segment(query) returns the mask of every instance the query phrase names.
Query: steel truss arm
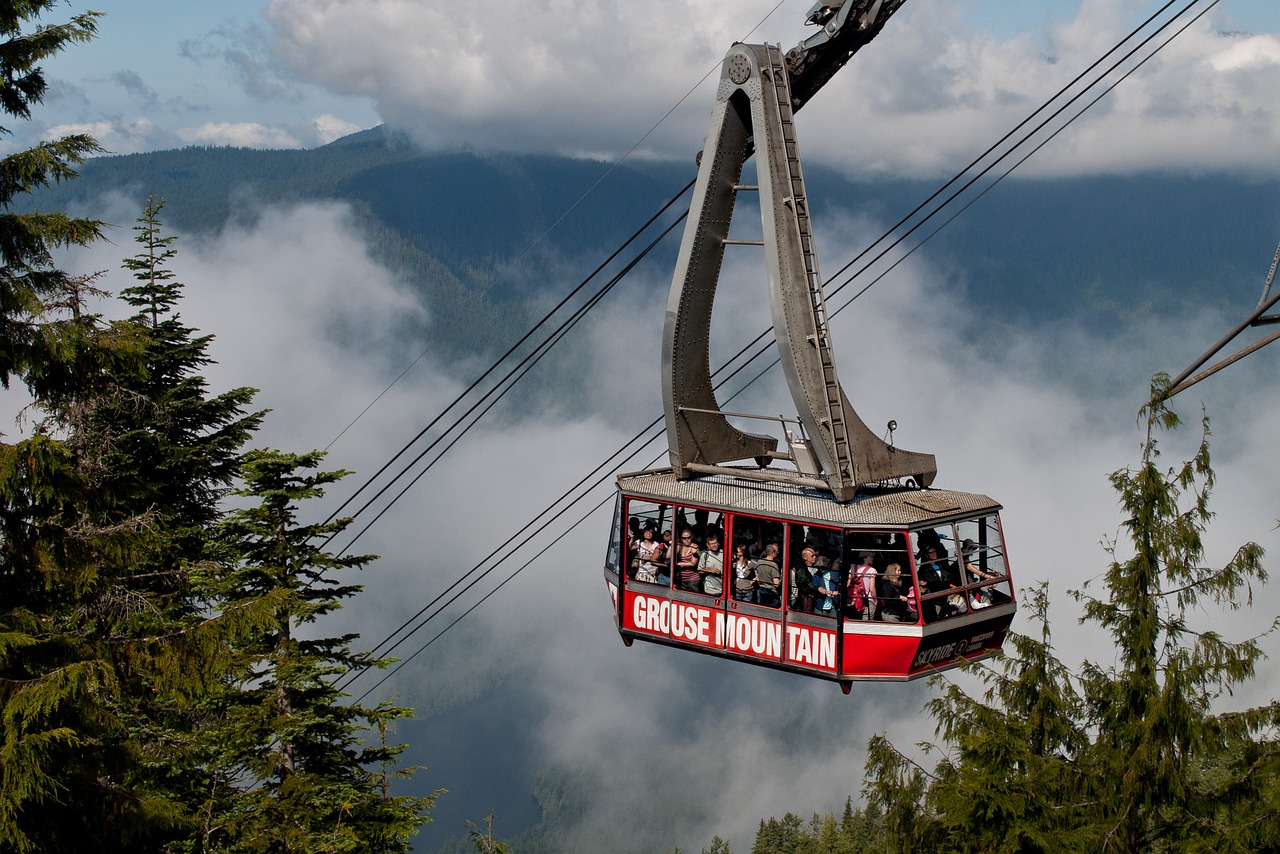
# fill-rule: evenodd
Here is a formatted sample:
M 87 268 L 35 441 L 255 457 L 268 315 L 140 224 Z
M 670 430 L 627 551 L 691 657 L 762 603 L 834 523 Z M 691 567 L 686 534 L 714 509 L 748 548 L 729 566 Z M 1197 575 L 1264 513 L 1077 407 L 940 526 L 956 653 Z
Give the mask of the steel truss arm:
M 859 418 L 841 388 L 836 372 L 794 126 L 789 76 L 781 52 L 773 46 L 735 45 L 727 54 L 673 282 L 664 325 L 663 393 L 672 465 L 682 477 L 733 460 L 776 456 L 777 439 L 744 433 L 727 422 L 712 393 L 708 348 L 711 312 L 743 166 L 753 144 L 756 151 L 765 262 L 773 324 L 781 362 L 806 435 L 812 440 L 818 471 L 812 473 L 841 501 L 851 500 L 859 485 L 912 476 L 921 486 L 931 483 L 937 470 L 933 455 L 897 450 L 872 433 Z

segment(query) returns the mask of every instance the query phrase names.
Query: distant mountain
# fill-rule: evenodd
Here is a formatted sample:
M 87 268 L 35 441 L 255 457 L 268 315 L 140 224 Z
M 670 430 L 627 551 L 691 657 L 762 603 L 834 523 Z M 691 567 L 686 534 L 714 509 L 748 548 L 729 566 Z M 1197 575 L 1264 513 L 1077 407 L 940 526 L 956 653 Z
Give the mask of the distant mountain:
M 947 268 L 962 270 L 965 293 L 981 308 L 1031 324 L 1067 319 L 1104 322 L 1118 314 L 1173 313 L 1209 304 L 1236 306 L 1232 313 L 1244 314 L 1240 293 L 1255 302 L 1280 235 L 1280 180 L 1252 181 L 1220 176 L 1194 177 L 1146 174 L 1134 176 L 1048 180 L 1006 180 L 943 230 L 928 246 L 926 256 L 944 261 Z M 821 216 L 821 205 L 867 212 L 891 225 L 934 192 L 941 182 L 888 182 L 853 184 L 837 176 L 808 171 L 810 192 Z M 933 223 L 918 234 L 933 231 Z
M 528 326 L 530 299 L 562 296 L 694 176 L 694 163 L 645 163 L 614 168 L 598 162 L 547 156 L 422 151 L 380 126 L 311 150 L 272 151 L 226 148 L 193 148 L 100 158 L 85 163 L 81 178 L 39 195 L 38 208 L 85 204 L 109 190 L 166 197 L 166 223 L 185 231 L 205 231 L 263 205 L 338 199 L 351 204 L 376 256 L 416 284 L 438 320 L 436 330 L 449 343 L 474 347 L 475 337 L 454 341 L 462 315 L 505 331 Z M 1074 320 L 1096 326 L 1136 313 L 1180 312 L 1222 303 L 1242 314 L 1263 276 L 1280 233 L 1280 180 L 1140 175 L 1132 177 L 1005 181 L 939 234 L 923 251 L 941 269 L 956 271 L 943 285 L 965 295 L 978 309 L 1022 326 Z M 823 218 L 842 210 L 891 225 L 937 189 L 936 181 L 854 182 L 830 169 L 813 166 L 805 170 L 821 238 Z M 862 248 L 819 244 L 824 271 L 831 274 Z M 679 228 L 649 265 L 660 282 L 671 269 Z

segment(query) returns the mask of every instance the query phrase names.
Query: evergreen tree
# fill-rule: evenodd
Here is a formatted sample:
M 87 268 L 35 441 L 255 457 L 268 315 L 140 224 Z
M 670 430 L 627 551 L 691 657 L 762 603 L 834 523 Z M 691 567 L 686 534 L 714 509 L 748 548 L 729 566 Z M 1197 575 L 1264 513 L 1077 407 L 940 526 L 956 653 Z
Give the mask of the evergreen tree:
M 1259 546 L 1247 543 L 1221 568 L 1205 567 L 1202 535 L 1210 519 L 1208 501 L 1214 481 L 1209 454 L 1207 417 L 1196 453 L 1184 465 L 1161 469 L 1155 432 L 1178 427 L 1178 419 L 1163 400 L 1168 378 L 1158 375 L 1142 415 L 1146 428 L 1140 466 L 1110 476 L 1121 500 L 1132 555 L 1122 559 L 1118 545 L 1109 545 L 1112 561 L 1103 578 L 1104 596 L 1075 593 L 1084 603 L 1084 621 L 1104 627 L 1116 646 L 1116 662 L 1108 667 L 1086 662 L 1079 674 L 1071 672 L 1052 650 L 1044 587 L 1027 596 L 1040 637 L 1012 636 L 1013 652 L 998 669 L 970 667 L 989 687 L 977 698 L 953 684 L 928 706 L 946 746 L 944 758 L 930 771 L 877 737 L 869 754 L 867 791 L 872 803 L 886 811 L 887 827 L 897 850 L 998 851 L 1253 851 L 1277 845 L 1277 745 L 1273 735 L 1280 713 L 1277 703 L 1243 712 L 1217 713 L 1213 701 L 1253 677 L 1261 649 L 1256 638 L 1233 642 L 1195 625 L 1202 602 L 1237 609 L 1252 604 L 1252 585 L 1266 580 Z
M 710 845 L 701 849 L 701 854 L 732 854 L 731 846 L 719 836 L 715 835 L 712 839 Z
M 807 854 L 811 849 L 812 839 L 805 829 L 802 818 L 788 811 L 781 819 L 770 818 L 762 822 L 752 849 L 752 854 Z
M 420 798 L 391 796 L 390 780 L 414 772 L 394 765 L 402 747 L 385 744 L 386 727 L 409 712 L 385 703 L 372 707 L 347 702 L 332 682 L 352 669 L 386 664 L 367 660 L 350 649 L 355 636 L 310 638 L 302 629 L 338 607 L 361 587 L 337 581 L 334 573 L 364 567 L 373 557 L 332 555 L 316 544 L 345 529 L 348 519 L 326 524 L 299 524 L 297 502 L 319 496 L 346 472 L 314 472 L 324 455 L 319 452 L 298 455 L 256 450 L 245 456 L 241 494 L 255 503 L 228 513 L 220 528 L 226 567 L 216 578 L 219 611 L 247 610 L 264 614 L 266 630 L 239 651 L 239 676 L 221 699 L 220 749 L 213 766 L 224 786 L 210 790 L 203 849 L 245 852 L 397 852 L 409 850 L 409 838 L 426 820 L 435 795 Z M 361 734 L 379 733 L 376 744 L 362 743 Z M 244 789 L 233 784 L 247 778 L 258 782 Z
M 90 285 L 83 280 L 60 306 L 68 316 L 56 339 L 76 345 L 62 362 L 49 359 L 28 384 L 35 396 L 36 436 L 6 450 L 4 540 L 7 575 L 4 620 L 10 632 L 3 664 L 12 689 L 5 693 L 5 739 L 13 758 L 0 801 L 0 833 L 15 846 L 46 850 L 160 850 L 191 818 L 196 703 L 222 677 L 238 627 L 235 619 L 208 619 L 190 570 L 207 559 L 207 535 L 237 468 L 239 451 L 262 417 L 242 411 L 254 392 L 244 388 L 211 398 L 198 371 L 206 364 L 207 337 L 197 337 L 177 319 L 176 304 L 182 290 L 163 265 L 173 254 L 157 253 L 159 205 L 151 203 L 144 216 L 140 237 L 149 266 L 131 265 L 142 283 L 127 292 L 131 301 L 145 300 L 148 309 L 129 322 L 105 324 L 79 306 Z
M 56 322 L 48 314 L 50 303 L 59 304 L 78 288 L 76 280 L 54 266 L 51 253 L 54 248 L 88 244 L 100 236 L 102 223 L 59 213 L 15 213 L 14 201 L 39 188 L 75 177 L 75 168 L 86 156 L 102 151 L 94 139 L 86 135 L 71 135 L 0 158 L 0 386 L 7 388 L 15 373 L 25 383 L 38 385 L 50 363 L 64 364 L 74 358 L 77 328 Z M 27 121 L 46 93 L 47 83 L 40 63 L 73 44 L 89 41 L 95 34 L 98 13 L 85 12 L 64 23 L 37 25 L 40 16 L 59 5 L 59 0 L 5 0 L 0 3 L 0 109 L 9 117 Z M 0 137 L 12 134 L 8 128 L 0 125 Z
M 95 291 L 92 277 L 73 277 L 56 268 L 51 257 L 54 248 L 88 244 L 100 235 L 101 223 L 57 213 L 16 214 L 14 201 L 38 188 L 73 177 L 82 158 L 100 150 L 91 137 L 76 134 L 0 158 L 0 384 L 6 388 L 16 376 L 33 396 L 34 436 L 13 444 L 0 443 L 0 759 L 0 848 L 17 851 L 112 850 L 97 843 L 114 829 L 120 839 L 143 836 L 166 812 L 124 780 L 132 761 L 125 724 L 116 707 L 120 673 L 111 660 L 118 638 L 102 628 L 137 605 L 126 597 L 103 595 L 103 561 L 121 557 L 138 535 L 136 520 L 116 525 L 103 518 L 101 497 L 94 492 L 94 469 L 71 441 L 62 441 L 88 395 L 112 372 L 137 370 L 133 336 L 83 312 L 83 300 Z M 61 24 L 39 25 L 39 18 L 59 4 L 54 0 L 0 2 L 0 107 L 7 116 L 26 121 L 48 88 L 40 63 L 72 44 L 94 37 L 97 13 L 82 13 Z

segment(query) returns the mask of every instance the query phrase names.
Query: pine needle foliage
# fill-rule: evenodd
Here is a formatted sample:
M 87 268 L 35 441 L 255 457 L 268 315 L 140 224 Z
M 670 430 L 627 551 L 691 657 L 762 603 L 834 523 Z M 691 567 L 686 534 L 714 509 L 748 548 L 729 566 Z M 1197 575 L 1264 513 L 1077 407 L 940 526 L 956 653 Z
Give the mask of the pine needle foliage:
M 882 736 L 872 740 L 864 790 L 870 805 L 883 810 L 893 850 L 1034 852 L 1041 851 L 1257 851 L 1280 845 L 1277 702 L 1240 712 L 1218 712 L 1217 703 L 1253 677 L 1263 652 L 1258 636 L 1234 641 L 1200 627 L 1206 606 L 1233 611 L 1252 606 L 1254 588 L 1267 580 L 1259 545 L 1247 542 L 1223 566 L 1206 567 L 1203 535 L 1213 516 L 1208 507 L 1214 481 L 1209 452 L 1209 422 L 1202 417 L 1200 442 L 1188 461 L 1166 469 L 1159 462 L 1158 433 L 1174 431 L 1181 422 L 1164 400 L 1169 378 L 1158 374 L 1139 422 L 1146 428 L 1139 465 L 1110 475 L 1124 515 L 1124 543 L 1107 543 L 1112 560 L 1101 577 L 1102 595 L 1073 591 L 1083 606 L 1082 621 L 1105 631 L 1117 650 L 1113 663 L 1085 662 L 1076 673 L 1061 660 L 1052 644 L 1044 584 L 1023 594 L 1038 635 L 1011 634 L 1011 650 L 993 663 L 968 667 L 986 689 L 977 694 L 937 676 L 943 694 L 927 704 L 941 742 L 920 745 L 924 753 L 942 756 L 931 768 L 898 750 Z
M 298 522 L 298 503 L 322 495 L 326 487 L 347 473 L 318 471 L 323 453 L 290 454 L 264 449 L 245 455 L 242 488 L 236 493 L 254 503 L 230 512 L 219 526 L 225 569 L 219 576 L 216 604 L 221 612 L 242 608 L 266 615 L 265 630 L 238 650 L 238 676 L 220 699 L 220 749 L 213 764 L 223 780 L 255 780 L 257 784 L 213 794 L 208 807 L 208 850 L 252 852 L 408 852 L 410 838 L 424 822 L 436 797 L 391 796 L 391 780 L 411 775 L 415 769 L 399 769 L 395 761 L 404 746 L 387 744 L 388 729 L 410 711 L 385 702 L 372 707 L 347 702 L 333 682 L 354 667 L 385 666 L 389 661 L 370 661 L 350 648 L 357 636 L 313 637 L 306 629 L 362 588 L 337 579 L 338 574 L 366 566 L 372 555 L 332 555 L 320 545 L 349 524 L 345 518 L 321 525 Z
M 212 395 L 203 376 L 210 338 L 185 325 L 177 311 L 184 289 L 172 269 L 176 238 L 163 232 L 161 200 L 151 197 L 135 229 L 139 252 L 124 262 L 136 281 L 121 294 L 135 315 L 111 322 L 87 309 L 90 299 L 107 300 L 95 276 L 74 276 L 56 268 L 53 250 L 89 244 L 102 234 L 102 222 L 55 213 L 14 212 L 15 202 L 32 191 L 73 177 L 83 159 L 102 150 L 90 136 L 72 135 L 0 159 L 0 387 L 20 381 L 31 396 L 28 437 L 0 444 L 0 850 L 8 852 L 403 851 L 434 799 L 391 797 L 400 747 L 388 744 L 391 725 L 408 711 L 386 704 L 368 708 L 343 704 L 329 682 L 359 660 L 344 638 L 315 640 L 293 633 L 333 609 L 359 587 L 331 584 L 323 572 L 362 566 L 369 558 L 335 558 L 307 545 L 310 529 L 292 525 L 291 502 L 315 494 L 339 473 L 294 478 L 293 470 L 313 468 L 319 456 L 292 457 L 266 452 L 249 458 L 248 484 L 262 505 L 223 520 L 222 501 L 241 474 L 242 449 L 262 421 L 249 387 Z M 60 0 L 0 0 L 0 111 L 25 121 L 47 91 L 41 61 L 95 35 L 98 13 L 84 12 L 62 23 L 40 24 Z
M 195 702 L 221 681 L 240 627 L 233 619 L 209 618 L 190 570 L 207 560 L 208 535 L 238 468 L 241 447 L 257 427 L 262 414 L 245 414 L 254 391 L 246 388 L 211 397 L 201 376 L 208 339 L 181 325 L 175 311 L 181 288 L 174 285 L 145 318 L 109 323 L 84 310 L 83 300 L 95 290 L 89 281 L 67 279 L 78 287 L 42 308 L 41 337 L 64 348 L 25 376 L 33 398 L 34 436 L 0 450 L 0 546 L 6 584 L 0 592 L 0 667 L 6 761 L 0 791 L 0 842 L 22 851 L 157 850 L 189 820 L 192 757 L 187 750 L 197 723 Z M 153 204 L 145 219 L 153 236 L 160 227 Z M 166 282 L 169 272 L 153 264 L 146 274 Z
M 70 135 L 0 158 L 0 385 L 7 389 L 14 374 L 26 381 L 40 374 L 46 362 L 64 360 L 71 348 L 56 335 L 57 328 L 44 325 L 46 302 L 62 297 L 71 285 L 72 278 L 55 267 L 51 253 L 54 248 L 88 244 L 100 236 L 103 224 L 93 219 L 73 218 L 60 213 L 16 213 L 14 203 L 35 190 L 74 177 L 83 158 L 102 151 L 94 139 L 86 135 Z M 85 42 L 94 37 L 99 13 L 85 12 L 57 24 L 38 24 L 39 18 L 62 4 L 57 0 L 6 0 L 0 3 L 0 111 L 12 118 L 28 120 L 48 88 L 41 63 L 73 44 Z M 9 128 L 0 124 L 0 136 L 12 135 Z

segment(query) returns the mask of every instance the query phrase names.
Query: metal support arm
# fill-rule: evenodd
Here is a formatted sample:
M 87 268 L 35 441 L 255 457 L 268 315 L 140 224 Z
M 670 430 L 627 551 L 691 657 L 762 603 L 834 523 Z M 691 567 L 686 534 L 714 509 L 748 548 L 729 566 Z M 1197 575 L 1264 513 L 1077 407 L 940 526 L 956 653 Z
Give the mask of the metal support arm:
M 766 273 L 779 357 L 805 432 L 810 437 L 820 470 L 819 477 L 840 502 L 852 499 L 858 486 L 908 476 L 927 487 L 937 472 L 933 455 L 897 450 L 872 433 L 859 418 L 841 388 L 836 372 L 794 125 L 789 76 L 781 52 L 773 46 L 735 45 L 725 57 L 717 98 L 673 280 L 664 327 L 663 393 L 672 466 L 683 477 L 727 461 L 774 456 L 777 439 L 745 433 L 729 424 L 716 403 L 711 385 L 708 346 L 711 312 L 741 173 L 752 143 L 756 151 Z

